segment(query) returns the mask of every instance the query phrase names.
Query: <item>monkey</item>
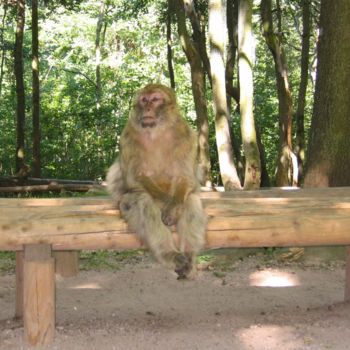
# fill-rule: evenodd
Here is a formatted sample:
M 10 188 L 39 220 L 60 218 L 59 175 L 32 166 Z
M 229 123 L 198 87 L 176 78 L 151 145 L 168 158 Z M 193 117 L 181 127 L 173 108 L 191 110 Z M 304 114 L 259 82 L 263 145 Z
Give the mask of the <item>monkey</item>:
M 193 279 L 196 275 L 195 258 L 205 242 L 207 218 L 199 196 L 200 188 L 198 177 L 197 150 L 197 139 L 195 133 L 181 115 L 174 91 L 163 84 L 149 84 L 137 92 L 134 97 L 128 120 L 121 134 L 119 156 L 107 173 L 107 187 L 114 203 L 118 206 L 122 216 L 127 222 L 130 228 L 135 231 L 157 259 L 166 266 L 175 270 L 179 279 Z M 175 241 L 170 228 L 175 225 L 180 240 Z

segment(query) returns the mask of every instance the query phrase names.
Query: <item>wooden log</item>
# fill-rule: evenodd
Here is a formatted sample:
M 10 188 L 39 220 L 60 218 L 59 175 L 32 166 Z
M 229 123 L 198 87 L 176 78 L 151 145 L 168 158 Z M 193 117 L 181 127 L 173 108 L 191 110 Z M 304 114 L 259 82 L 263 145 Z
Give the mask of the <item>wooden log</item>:
M 55 258 L 55 274 L 64 277 L 72 277 L 77 275 L 79 270 L 79 255 L 78 251 L 57 251 L 53 253 L 53 257 Z
M 207 231 L 207 248 L 231 247 L 310 246 L 339 245 L 350 245 L 350 193 L 349 188 L 338 189 L 329 188 L 287 191 L 277 190 L 251 191 L 239 191 L 228 193 L 202 193 L 203 201 L 209 219 Z M 0 220 L 0 249 L 13 250 L 20 249 L 23 244 L 52 244 L 54 250 L 107 249 L 130 249 L 143 247 L 142 242 L 130 230 L 108 198 L 69 198 L 67 199 L 0 199 L 0 209 L 2 213 Z M 289 193 L 282 197 L 280 193 Z
M 96 181 L 90 180 L 79 180 L 61 179 L 39 178 L 28 177 L 24 179 L 23 178 L 21 179 L 17 177 L 4 177 L 0 176 L 0 187 L 5 186 L 16 186 L 20 183 L 23 183 L 25 185 L 31 185 L 54 184 L 69 184 L 96 185 L 100 185 L 100 183 Z
M 51 191 L 56 192 L 66 191 L 75 192 L 87 192 L 91 190 L 104 190 L 104 187 L 99 185 L 77 184 L 49 184 L 45 185 L 36 185 L 16 186 L 0 187 L 0 193 L 25 193 L 29 192 L 33 193 L 42 192 L 47 192 Z
M 350 197 L 350 187 L 338 187 L 316 188 L 307 188 L 285 187 L 281 188 L 274 187 L 276 188 L 262 188 L 258 190 L 251 190 L 247 191 L 243 190 L 238 190 L 226 192 L 216 191 L 205 191 L 200 194 L 202 198 L 247 198 L 309 198 L 332 197 Z
M 16 252 L 16 290 L 15 311 L 15 318 L 22 318 L 23 316 L 23 267 L 24 253 L 23 251 L 20 251 Z
M 346 301 L 350 301 L 350 246 L 347 246 L 346 249 L 346 266 L 345 287 L 345 296 L 344 300 Z
M 51 249 L 50 245 L 29 245 L 24 247 L 23 286 L 23 315 L 24 331 L 26 342 L 30 345 L 44 346 L 49 344 L 53 341 L 55 324 L 55 293 L 54 260 L 51 256 Z

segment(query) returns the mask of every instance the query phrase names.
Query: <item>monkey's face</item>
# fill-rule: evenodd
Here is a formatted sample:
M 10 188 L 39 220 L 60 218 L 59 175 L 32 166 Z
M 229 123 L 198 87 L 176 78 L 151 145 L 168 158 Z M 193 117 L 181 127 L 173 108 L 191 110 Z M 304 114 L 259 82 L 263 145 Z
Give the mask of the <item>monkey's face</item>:
M 139 112 L 138 115 L 138 120 L 143 128 L 152 128 L 156 126 L 161 120 L 164 116 L 165 109 L 166 103 L 166 99 L 164 95 L 161 91 L 154 91 L 150 92 L 145 92 L 141 94 L 138 98 L 137 104 Z

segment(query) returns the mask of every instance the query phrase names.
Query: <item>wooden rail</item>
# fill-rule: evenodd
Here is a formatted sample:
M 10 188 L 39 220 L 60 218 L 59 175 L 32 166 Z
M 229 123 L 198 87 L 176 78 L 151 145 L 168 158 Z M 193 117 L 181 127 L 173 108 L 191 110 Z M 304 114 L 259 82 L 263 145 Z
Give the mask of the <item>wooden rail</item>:
M 54 261 L 51 250 L 111 249 L 122 250 L 142 247 L 142 243 L 134 233 L 130 231 L 108 198 L 92 198 L 46 199 L 0 199 L 0 250 L 17 250 L 16 275 L 17 287 L 16 296 L 16 315 L 23 318 L 26 341 L 32 345 L 46 345 L 53 341 L 55 322 L 55 302 Z M 350 300 L 350 187 L 338 188 L 287 190 L 278 189 L 254 191 L 239 191 L 230 193 L 202 192 L 202 199 L 209 218 L 207 232 L 207 248 L 234 247 L 256 247 L 321 246 L 342 245 L 347 246 L 347 263 L 345 285 L 345 300 Z

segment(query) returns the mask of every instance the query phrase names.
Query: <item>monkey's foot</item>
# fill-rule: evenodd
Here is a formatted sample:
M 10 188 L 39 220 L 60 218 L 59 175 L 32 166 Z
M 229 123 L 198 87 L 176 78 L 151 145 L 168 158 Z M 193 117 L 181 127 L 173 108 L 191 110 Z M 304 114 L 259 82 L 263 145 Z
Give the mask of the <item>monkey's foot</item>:
M 193 257 L 182 254 L 178 254 L 174 259 L 175 265 L 175 271 L 178 275 L 177 279 L 179 280 L 184 279 L 193 279 L 195 274 L 194 275 L 195 269 L 192 262 L 192 258 Z

